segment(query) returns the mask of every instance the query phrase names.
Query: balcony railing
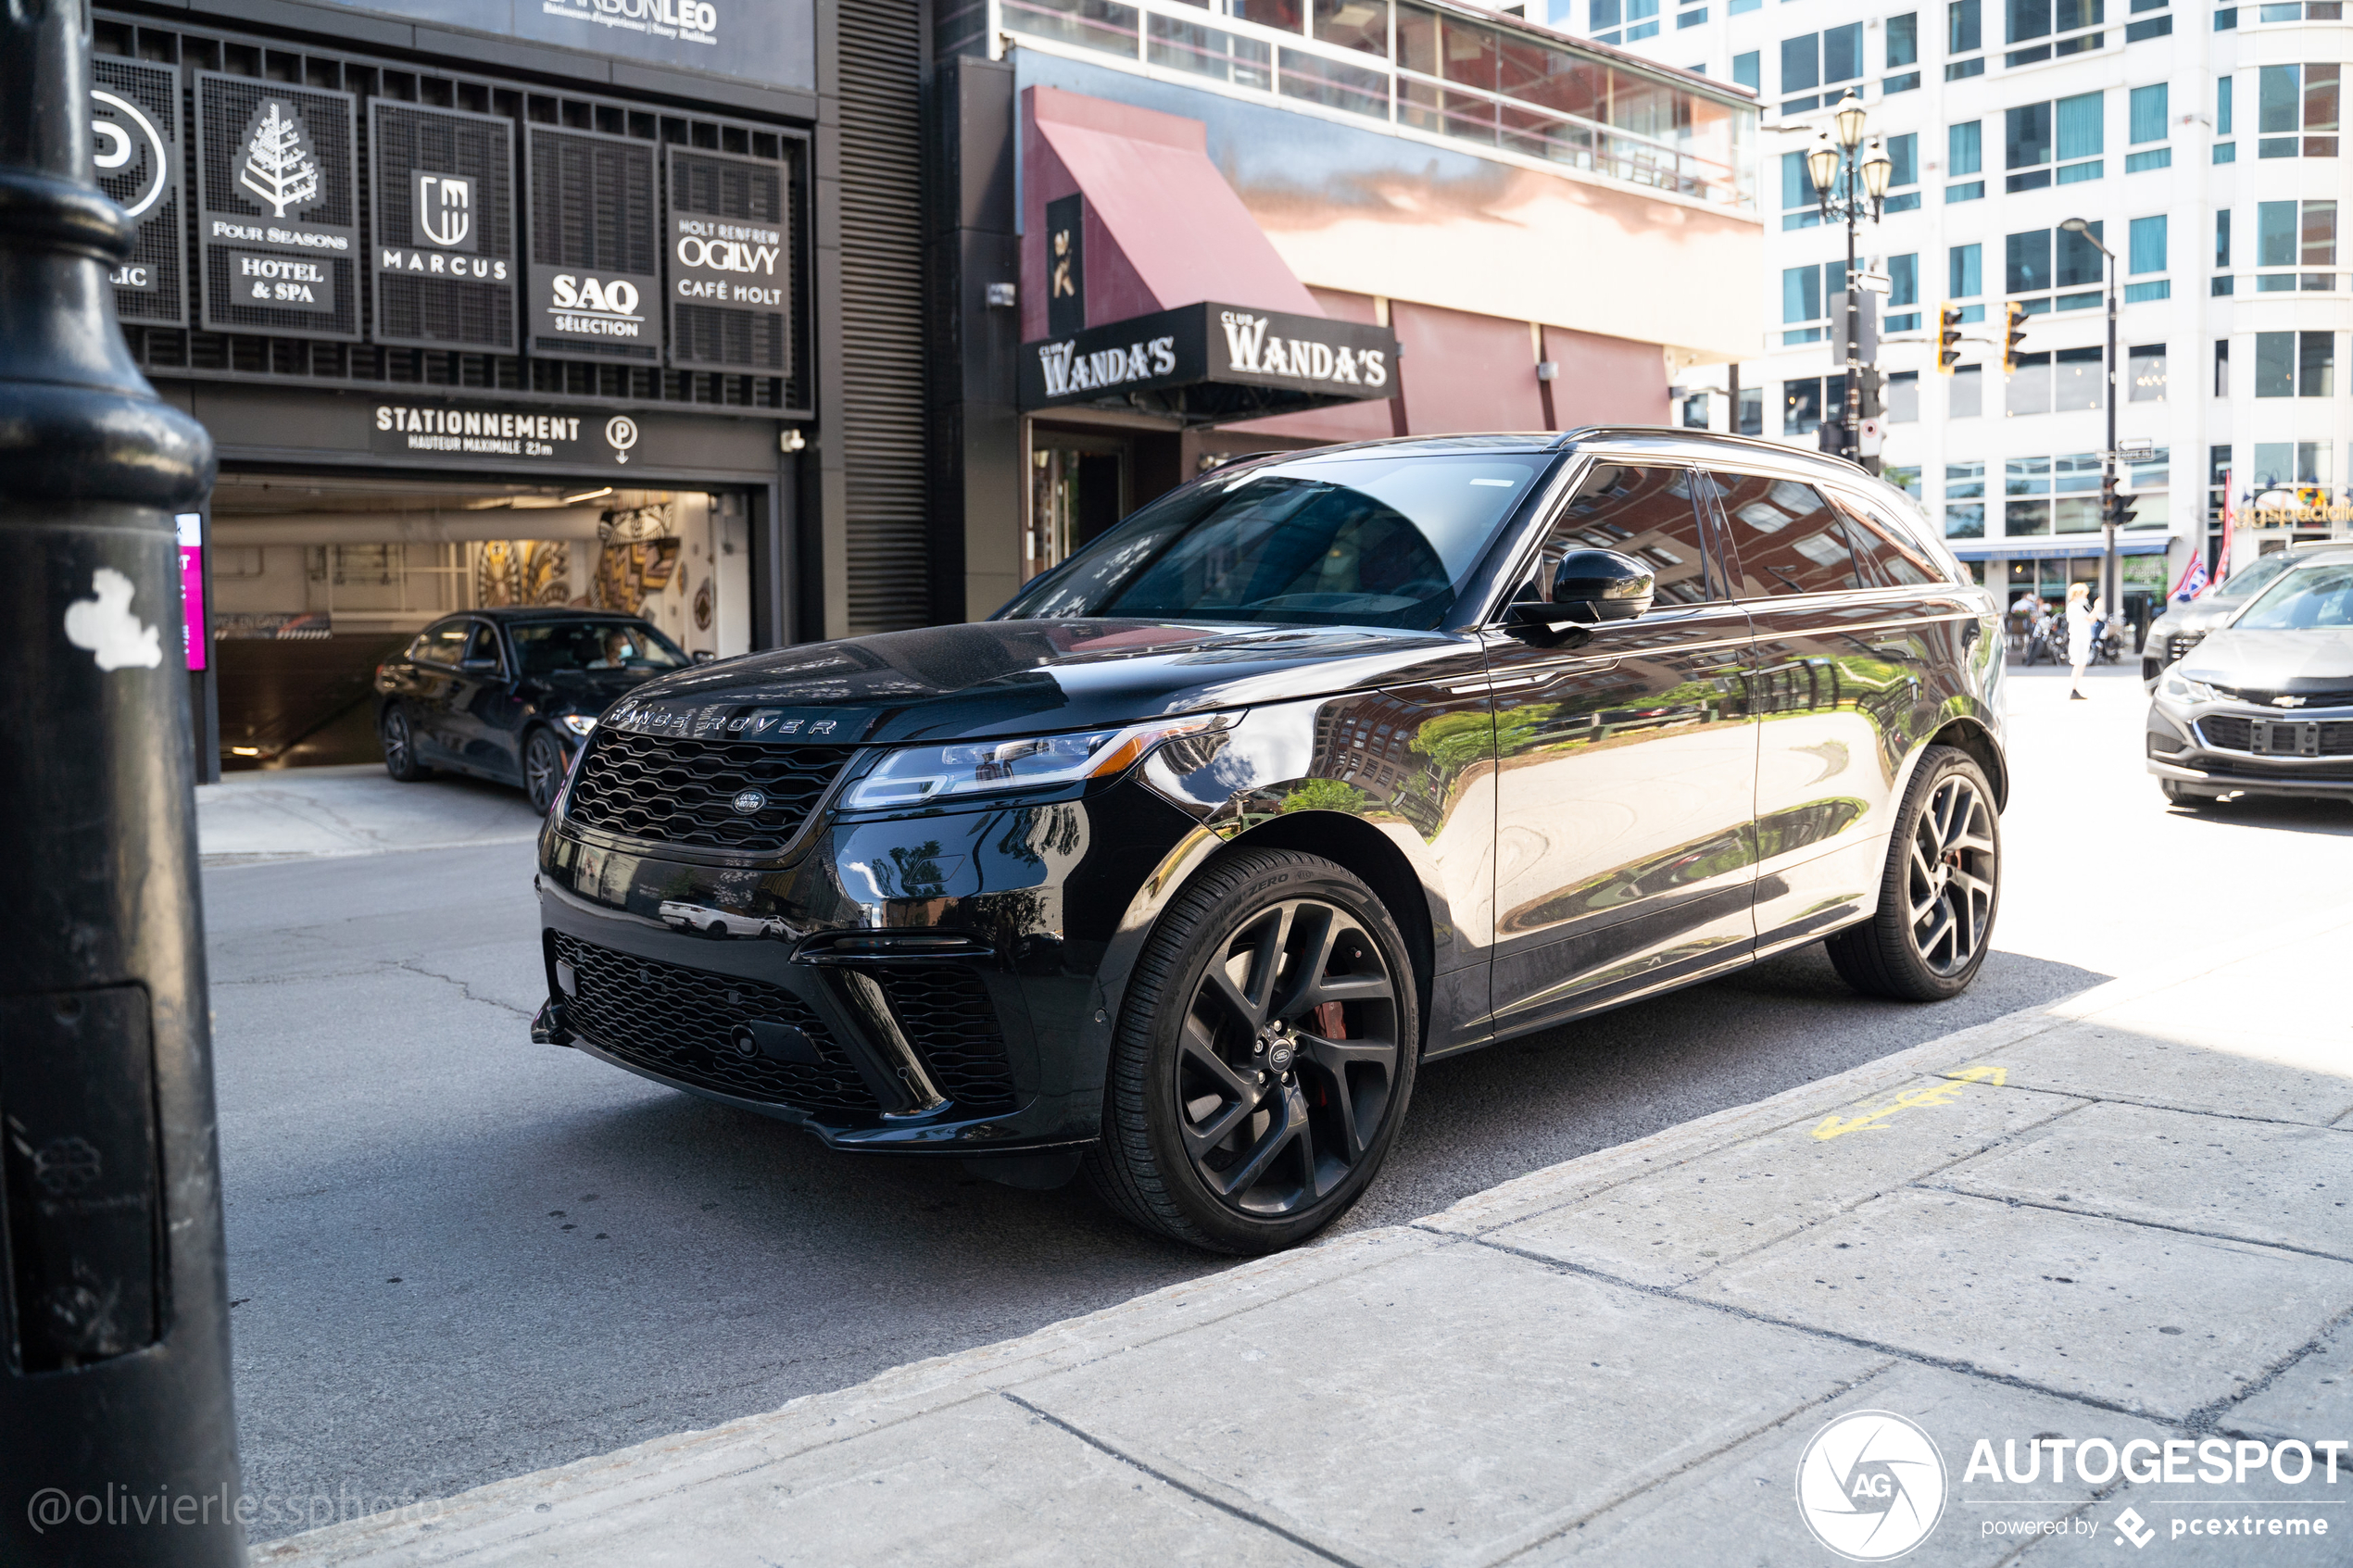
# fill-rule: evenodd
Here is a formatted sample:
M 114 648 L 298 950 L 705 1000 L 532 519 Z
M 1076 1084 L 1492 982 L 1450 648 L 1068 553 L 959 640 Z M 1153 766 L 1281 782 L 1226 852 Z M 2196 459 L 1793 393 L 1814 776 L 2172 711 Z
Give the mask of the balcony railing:
M 1404 0 L 973 0 L 941 7 L 937 23 L 941 48 L 972 47 L 1004 35 L 1130 60 L 1149 74 L 1176 73 L 1431 133 L 1739 210 L 1755 210 L 1755 107 L 1578 47 L 1576 41 L 1483 12 L 1474 16 Z

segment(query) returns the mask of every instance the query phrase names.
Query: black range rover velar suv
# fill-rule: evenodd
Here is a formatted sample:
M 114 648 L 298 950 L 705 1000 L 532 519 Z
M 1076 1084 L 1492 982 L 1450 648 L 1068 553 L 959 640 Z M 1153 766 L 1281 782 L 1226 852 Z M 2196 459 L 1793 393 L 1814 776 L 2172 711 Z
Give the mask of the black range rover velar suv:
M 1202 1247 L 1253 1253 L 1296 1242 L 1340 1214 L 1373 1178 L 1407 1108 L 1418 1064 L 1685 985 L 1817 939 L 1859 991 L 1928 1001 L 1958 993 L 1983 961 L 1997 901 L 2005 771 L 1997 613 L 1899 493 L 1844 463 L 1758 442 L 1663 430 L 1590 429 L 1561 435 L 1416 439 L 1266 457 L 1220 469 L 1150 504 L 1042 576 L 989 621 L 793 647 L 656 678 L 607 711 L 573 770 L 539 843 L 549 1000 L 534 1033 L 676 1087 L 800 1123 L 837 1148 L 938 1153 L 1019 1185 L 1052 1185 L 1080 1172 L 1134 1221 Z

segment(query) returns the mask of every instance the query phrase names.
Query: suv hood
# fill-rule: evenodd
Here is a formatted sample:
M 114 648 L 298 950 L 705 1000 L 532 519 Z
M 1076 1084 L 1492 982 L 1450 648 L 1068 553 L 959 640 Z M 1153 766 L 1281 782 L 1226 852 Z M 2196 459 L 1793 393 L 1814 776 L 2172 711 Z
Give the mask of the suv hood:
M 648 733 L 696 736 L 809 740 L 836 744 L 998 737 L 1115 725 L 1163 716 L 1299 698 L 1458 673 L 1470 678 L 1484 669 L 1477 645 L 1440 633 L 1362 628 L 1105 620 L 996 621 L 922 629 L 780 649 L 666 675 L 640 688 L 604 717 L 608 725 Z
M 2175 667 L 2180 674 L 2208 684 L 2269 693 L 2338 691 L 2353 685 L 2353 630 L 2282 631 L 2229 629 L 2213 632 Z

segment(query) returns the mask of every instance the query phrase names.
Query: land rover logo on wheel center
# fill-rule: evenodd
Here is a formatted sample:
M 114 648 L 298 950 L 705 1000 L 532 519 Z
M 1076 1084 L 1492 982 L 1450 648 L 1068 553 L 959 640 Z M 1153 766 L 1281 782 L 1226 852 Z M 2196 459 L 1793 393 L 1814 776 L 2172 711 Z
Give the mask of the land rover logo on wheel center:
M 758 789 L 747 789 L 736 794 L 731 803 L 734 810 L 740 814 L 749 815 L 756 814 L 768 802 L 764 792 Z
M 1831 1551 L 1855 1562 L 1885 1562 L 1907 1553 L 1927 1537 L 1940 1519 L 1946 1499 L 1947 1478 L 1941 1452 L 1921 1427 L 1903 1417 L 1881 1411 L 1859 1411 L 1836 1418 L 1815 1436 L 1800 1460 L 1796 1480 L 1797 1504 L 1808 1529 Z

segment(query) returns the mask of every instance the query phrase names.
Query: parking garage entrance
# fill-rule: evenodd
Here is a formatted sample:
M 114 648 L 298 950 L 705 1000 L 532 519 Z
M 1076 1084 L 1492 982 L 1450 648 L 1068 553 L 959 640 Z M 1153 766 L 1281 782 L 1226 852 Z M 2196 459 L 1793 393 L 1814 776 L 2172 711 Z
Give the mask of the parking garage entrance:
M 374 668 L 431 622 L 455 610 L 508 606 L 566 606 L 641 614 L 689 653 L 740 654 L 754 646 L 752 518 L 760 498 L 742 490 L 645 488 L 575 481 L 460 481 L 405 473 L 231 470 L 220 474 L 205 533 L 211 669 L 221 769 L 266 769 L 379 761 L 372 697 Z

